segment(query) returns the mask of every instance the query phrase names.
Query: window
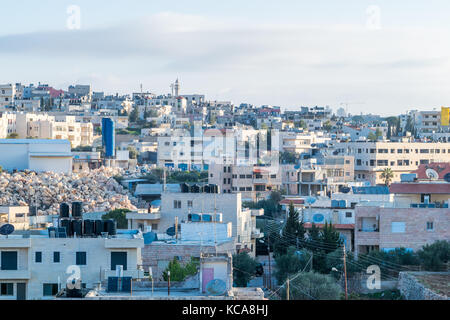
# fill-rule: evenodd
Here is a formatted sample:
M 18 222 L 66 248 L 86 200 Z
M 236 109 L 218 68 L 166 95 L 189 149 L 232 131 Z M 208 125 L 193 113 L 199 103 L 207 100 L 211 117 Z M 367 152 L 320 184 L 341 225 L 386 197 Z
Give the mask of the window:
M 269 177 L 272 179 L 276 179 L 276 174 L 272 175 Z
M 39 252 L 35 252 L 35 263 L 42 263 L 42 252 L 41 252 L 37 251 Z
M 251 179 L 252 177 L 252 175 L 246 175 L 247 180 L 248 179 Z
M 152 231 L 155 230 L 159 229 L 158 228 L 158 224 L 152 224 L 151 228 L 152 226 Z
M 351 218 L 352 216 L 352 212 L 346 212 L 346 218 Z
M 181 201 L 177 200 L 174 200 L 174 209 L 181 209 Z
M 255 191 L 266 191 L 266 189 L 265 185 L 255 185 Z
M 53 252 L 53 262 L 56 263 L 60 263 L 60 252 Z
M 3 296 L 13 296 L 13 283 L 1 283 L 0 286 L 0 295 Z
M 58 284 L 56 283 L 44 283 L 43 286 L 43 296 L 55 296 L 58 292 Z
M 1 254 L 1 270 L 18 270 L 17 263 L 17 251 L 2 251 Z
M 85 265 L 87 264 L 86 253 L 87 252 L 76 252 L 76 265 Z
M 224 171 L 225 174 L 227 172 L 227 168 L 225 167 L 223 167 Z
M 116 270 L 116 266 L 118 265 L 122 265 L 123 266 L 123 270 L 127 270 L 127 252 L 111 252 L 111 270 Z
M 192 208 L 193 206 L 193 201 L 192 200 L 188 200 L 187 205 L 188 207 Z
M 427 222 L 427 225 L 426 226 L 428 231 L 430 231 L 434 230 L 434 223 L 432 222 Z
M 239 177 L 240 179 L 244 179 L 247 177 L 244 175 L 240 175 Z
M 405 222 L 392 222 L 391 225 L 391 232 L 394 233 L 404 233 L 405 231 Z
M 361 159 L 357 159 L 357 163 L 355 163 L 359 166 L 363 165 L 362 164 Z

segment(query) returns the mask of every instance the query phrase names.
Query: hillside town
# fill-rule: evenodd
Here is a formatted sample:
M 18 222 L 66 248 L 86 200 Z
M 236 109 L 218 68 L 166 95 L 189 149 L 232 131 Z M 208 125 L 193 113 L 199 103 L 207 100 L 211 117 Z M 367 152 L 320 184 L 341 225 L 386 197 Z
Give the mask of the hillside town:
M 209 100 L 205 94 L 184 91 L 181 79 L 175 79 L 167 88 L 167 93 L 150 92 L 142 86 L 127 94 L 99 92 L 90 84 L 74 84 L 62 89 L 46 83 L 0 83 L 0 300 L 297 300 L 448 300 L 450 296 L 450 107 L 436 106 L 408 110 L 388 117 L 370 113 L 349 114 L 347 101 L 331 106 L 299 106 L 295 108 L 239 102 Z

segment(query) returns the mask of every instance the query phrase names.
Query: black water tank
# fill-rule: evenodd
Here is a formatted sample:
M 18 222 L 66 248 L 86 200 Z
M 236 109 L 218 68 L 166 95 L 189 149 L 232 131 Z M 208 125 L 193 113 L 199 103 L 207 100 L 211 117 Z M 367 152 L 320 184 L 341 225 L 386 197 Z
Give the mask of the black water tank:
M 71 222 L 72 226 L 72 229 L 74 236 L 76 233 L 77 237 L 81 237 L 83 233 L 82 232 L 82 220 L 72 220 Z
M 211 193 L 211 187 L 209 185 L 205 185 L 203 188 L 203 192 L 206 193 Z
M 190 192 L 193 193 L 199 193 L 200 191 L 200 186 L 196 184 L 195 183 L 192 187 L 191 185 Z
M 94 221 L 88 219 L 83 221 L 83 231 L 84 235 L 88 235 L 89 236 L 93 235 L 94 231 Z
M 103 221 L 101 220 L 95 220 L 94 225 L 94 229 L 95 235 L 100 236 L 103 231 Z
M 181 192 L 183 193 L 187 193 L 189 192 L 189 188 L 188 184 L 184 183 L 183 182 L 180 186 L 181 188 Z
M 106 226 L 108 234 L 109 235 L 116 235 L 117 233 L 117 225 L 115 221 L 110 219 L 111 220 L 106 220 Z
M 75 218 L 82 218 L 82 213 L 83 203 L 81 202 L 72 202 L 72 217 Z
M 66 203 L 62 203 L 61 202 L 59 211 L 60 213 L 60 217 L 63 218 L 69 218 L 70 216 L 70 208 L 68 204 Z
M 72 227 L 71 222 L 69 219 L 61 219 L 60 224 L 60 226 L 65 228 L 67 237 L 71 237 L 73 233 L 72 231 Z

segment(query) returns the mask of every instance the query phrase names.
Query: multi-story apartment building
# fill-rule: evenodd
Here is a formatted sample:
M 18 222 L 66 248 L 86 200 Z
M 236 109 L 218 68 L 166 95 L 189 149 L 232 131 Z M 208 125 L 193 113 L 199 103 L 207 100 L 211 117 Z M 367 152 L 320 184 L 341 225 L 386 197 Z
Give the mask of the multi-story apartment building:
M 0 139 L 6 138 L 9 134 L 14 133 L 16 133 L 16 117 L 15 113 L 9 112 L 0 112 Z
M 152 223 L 152 231 L 159 233 L 165 233 L 167 229 L 175 225 L 176 217 L 180 223 L 189 221 L 189 214 L 208 214 L 212 217 L 222 216 L 222 223 L 231 223 L 232 232 L 231 232 L 235 245 L 235 250 L 245 250 L 254 256 L 256 247 L 256 239 L 260 238 L 264 235 L 256 227 L 256 217 L 263 214 L 263 210 L 250 210 L 242 208 L 242 199 L 240 193 L 198 193 L 166 192 L 161 193 L 161 200 L 160 213 L 157 215 Z
M 82 287 L 93 288 L 97 284 L 116 274 L 116 265 L 123 265 L 123 275 L 138 278 L 138 265 L 141 265 L 141 248 L 145 245 L 141 234 L 119 233 L 113 238 L 51 238 L 47 229 L 37 234 L 28 231 L 23 234 L 15 234 L 7 236 L 0 236 L 0 275 L 1 299 L 12 300 L 29 300 L 52 299 L 61 289 L 66 287 L 66 282 L 71 279 L 70 275 L 81 276 Z M 78 268 L 79 274 L 75 273 Z
M 170 136 L 166 136 L 158 137 L 158 142 L 157 165 L 163 167 L 169 167 L 184 170 L 198 169 L 202 170 L 213 163 L 245 165 L 254 165 L 260 163 L 270 163 L 275 157 L 278 164 L 278 136 L 272 136 L 272 149 L 268 151 L 267 134 L 267 130 L 251 130 L 241 129 L 237 130 L 227 129 L 205 129 L 194 127 L 189 130 L 177 129 L 172 131 Z
M 338 192 L 340 188 L 348 185 L 348 183 L 354 180 L 354 158 L 351 156 L 327 156 L 319 159 L 313 158 L 306 160 L 301 160 L 298 165 L 282 165 L 282 188 L 286 191 L 287 195 L 312 196 L 321 194 L 325 195 L 334 192 Z
M 59 115 L 53 116 L 53 115 L 33 113 L 25 113 L 21 112 L 16 114 L 16 131 L 20 138 L 54 139 L 61 139 L 70 140 L 72 147 L 83 146 L 90 146 L 93 142 L 93 123 L 77 122 L 75 116 Z
M 333 147 L 336 154 L 353 156 L 355 160 L 355 181 L 369 181 L 372 185 L 385 183 L 381 175 L 384 169 L 391 168 L 394 174 L 392 181 L 395 182 L 400 181 L 400 175 L 415 170 L 422 164 L 428 164 L 434 162 L 450 162 L 450 143 L 438 143 L 410 142 L 406 141 L 402 142 L 381 141 L 377 142 L 362 142 L 357 141 L 353 142 L 344 142 L 336 143 Z
M 450 198 L 450 184 L 446 183 L 397 183 L 391 185 L 390 190 L 394 195 L 394 201 L 378 205 L 370 203 L 360 203 L 355 209 L 355 254 L 365 253 L 371 250 L 389 250 L 402 247 L 416 251 L 426 244 L 430 244 L 438 240 L 450 240 L 450 211 L 448 202 Z
M 14 103 L 14 101 L 16 90 L 15 84 L 1 84 L 0 87 L 0 108 L 3 108 L 7 106 L 12 106 Z
M 400 116 L 401 120 L 401 127 L 405 131 L 409 121 L 410 131 L 411 129 L 411 125 L 413 125 L 417 133 L 420 138 L 428 138 L 433 140 L 437 140 L 445 142 L 450 142 L 449 109 L 448 107 L 442 107 L 438 110 L 434 109 L 430 111 L 424 111 L 412 110 L 407 113 Z
M 208 181 L 209 183 L 218 185 L 222 193 L 242 193 L 242 201 L 256 201 L 267 198 L 270 195 L 271 191 L 280 190 L 281 184 L 281 166 L 271 167 L 267 166 L 239 165 L 217 164 L 213 163 L 209 166 L 208 175 L 209 173 Z
M 281 152 L 289 152 L 297 154 L 310 154 L 314 144 L 319 144 L 332 140 L 321 132 L 309 132 L 287 131 L 279 131 L 280 142 L 279 146 Z

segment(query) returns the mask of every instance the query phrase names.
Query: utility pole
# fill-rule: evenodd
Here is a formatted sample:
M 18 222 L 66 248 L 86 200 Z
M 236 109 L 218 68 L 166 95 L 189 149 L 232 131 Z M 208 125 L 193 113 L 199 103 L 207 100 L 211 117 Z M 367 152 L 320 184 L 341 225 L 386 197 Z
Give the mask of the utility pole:
M 268 232 L 268 254 L 269 270 L 269 289 L 272 289 L 272 285 L 271 285 L 272 283 L 271 270 L 271 266 L 270 249 L 270 236 Z
M 290 300 L 290 289 L 289 276 L 286 281 L 287 288 L 286 289 L 286 294 L 287 300 Z
M 152 296 L 153 298 L 154 290 L 154 282 L 153 278 L 152 267 L 149 267 L 149 276 L 151 280 L 152 284 Z
M 345 242 L 343 246 L 343 250 L 344 256 L 343 255 L 344 269 L 345 285 L 345 299 L 348 300 L 347 282 L 347 278 L 346 261 L 346 255 Z
M 168 271 L 168 296 L 170 296 L 170 271 Z

